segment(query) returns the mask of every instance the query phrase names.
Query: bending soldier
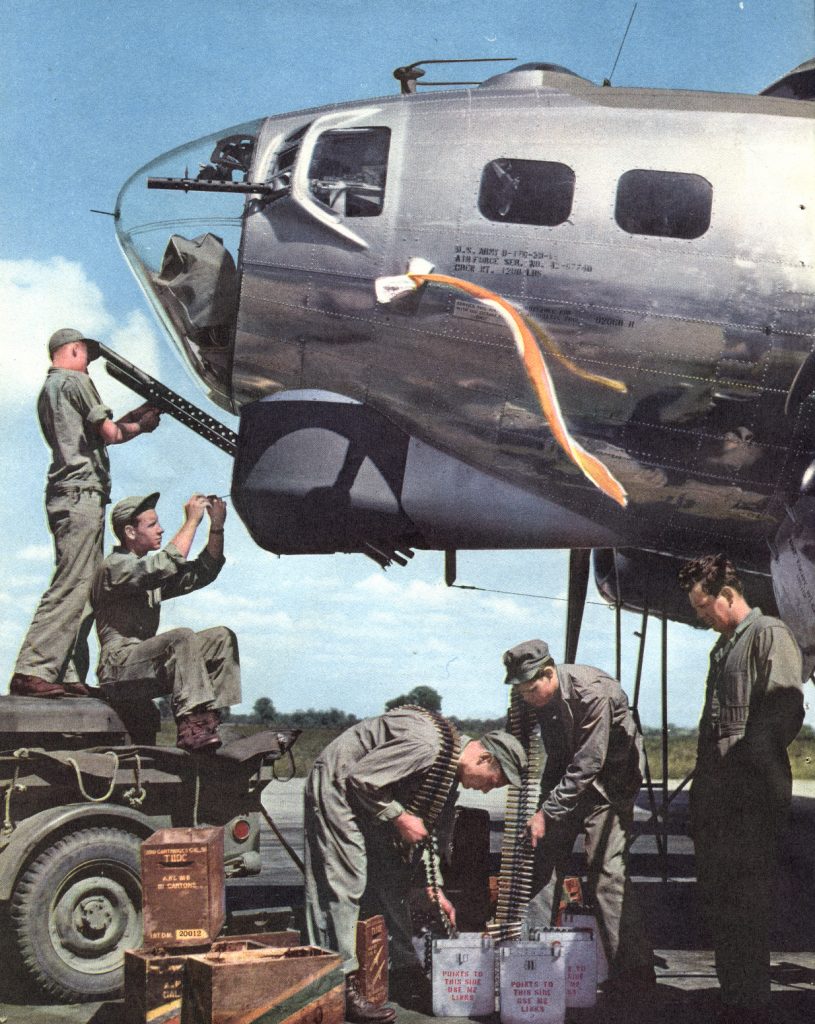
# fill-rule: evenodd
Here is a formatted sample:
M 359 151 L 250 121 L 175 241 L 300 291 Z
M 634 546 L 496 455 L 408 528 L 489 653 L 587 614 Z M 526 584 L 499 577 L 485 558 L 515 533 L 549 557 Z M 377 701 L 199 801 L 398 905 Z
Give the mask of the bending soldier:
M 704 706 L 700 723 L 696 766 L 690 793 L 691 831 L 694 842 L 699 890 L 711 931 L 723 1006 L 721 1020 L 740 1024 L 763 1019 L 770 997 L 770 956 L 769 939 L 777 842 L 791 802 L 792 782 L 787 748 L 797 734 L 803 721 L 802 661 L 798 645 L 785 623 L 749 606 L 733 564 L 722 555 L 710 555 L 688 562 L 679 572 L 679 585 L 685 590 L 700 622 L 721 634 L 711 651 Z
M 584 834 L 589 889 L 595 901 L 599 931 L 609 963 L 608 993 L 625 995 L 635 988 L 655 984 L 652 947 L 647 940 L 628 874 L 628 852 L 635 800 L 641 785 L 642 742 L 625 694 L 618 681 L 596 668 L 582 665 L 556 665 L 545 642 L 536 639 L 519 644 L 503 654 L 507 685 L 517 686 L 522 700 L 535 709 L 546 754 L 538 809 L 526 826 L 535 854 L 532 897 L 523 923 L 528 935 L 555 924 L 564 874 L 578 834 Z
M 365 914 L 384 913 L 391 940 L 392 994 L 403 1005 L 420 1005 L 429 998 L 428 984 L 413 951 L 407 898 L 415 866 L 401 857 L 397 844 L 421 845 L 436 826 L 442 831 L 450 827 L 458 785 L 486 792 L 509 783 L 517 786 L 527 758 L 520 743 L 504 732 L 493 732 L 476 741 L 463 736 L 457 764 L 443 735 L 454 727 L 444 719 L 420 708 L 399 707 L 381 716 L 367 719 L 349 728 L 322 751 L 309 774 L 305 793 L 306 905 L 309 941 L 340 952 L 346 973 L 346 1020 L 384 1024 L 394 1019 L 393 1009 L 372 1006 L 359 993 L 353 974 L 357 969 L 356 927 L 361 905 Z M 439 778 L 436 795 L 444 807 L 435 822 L 408 811 L 421 783 L 429 778 Z M 440 908 L 455 922 L 454 909 L 441 890 L 437 890 Z M 431 857 L 432 870 L 439 870 L 436 856 L 424 848 L 423 857 Z
M 99 343 L 68 327 L 54 333 L 47 344 L 52 363 L 38 399 L 38 416 L 42 432 L 51 452 L 52 460 L 48 470 L 45 501 L 49 527 L 54 539 L 56 568 L 49 587 L 41 599 L 20 650 L 10 684 L 10 694 L 35 697 L 88 696 L 84 681 L 89 665 L 87 638 L 93 623 L 89 600 L 93 577 L 103 557 L 104 511 L 110 495 L 110 469 L 106 446 L 123 443 L 157 428 L 160 412 L 146 403 L 114 422 L 109 408 L 103 404 L 88 371 L 88 364 L 99 356 Z
M 158 635 L 161 601 L 197 590 L 215 580 L 223 565 L 225 504 L 220 498 L 194 494 L 185 505 L 185 521 L 171 541 L 161 549 L 163 532 L 155 508 L 160 494 L 153 494 L 122 499 L 112 508 L 111 523 L 120 544 L 105 560 L 95 576 L 92 595 L 100 646 L 98 674 L 101 688 L 112 703 L 148 700 L 168 694 L 178 730 L 177 747 L 191 752 L 216 750 L 221 744 L 217 729 L 221 710 L 241 701 L 240 673 L 237 640 L 233 632 L 221 625 L 199 632 L 180 627 Z M 198 527 L 207 512 L 211 523 L 206 546 L 194 560 L 187 559 Z

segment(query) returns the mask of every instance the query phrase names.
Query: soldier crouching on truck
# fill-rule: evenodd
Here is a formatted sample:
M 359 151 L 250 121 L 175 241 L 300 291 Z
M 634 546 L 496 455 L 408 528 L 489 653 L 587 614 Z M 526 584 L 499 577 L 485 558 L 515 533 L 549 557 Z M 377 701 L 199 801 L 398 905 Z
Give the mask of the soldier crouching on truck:
M 213 582 L 224 564 L 224 525 L 227 505 L 219 498 L 196 493 L 184 504 L 185 522 L 168 544 L 161 548 L 163 532 L 155 509 L 159 496 L 157 492 L 146 496 L 124 498 L 112 508 L 111 524 L 119 544 L 105 560 L 94 578 L 92 597 L 100 646 L 98 675 L 102 691 L 112 703 L 143 701 L 168 694 L 177 726 L 177 747 L 190 752 L 213 752 L 222 744 L 218 734 L 220 710 L 240 702 L 241 692 L 237 639 L 232 631 L 220 625 L 200 632 L 180 627 L 157 635 L 162 600 L 189 593 Z M 195 559 L 187 559 L 197 530 L 206 513 L 210 522 L 207 544 Z
M 50 367 L 37 402 L 39 425 L 51 452 L 45 497 L 48 524 L 54 539 L 56 565 L 52 581 L 42 597 L 19 652 L 10 684 L 11 695 L 52 698 L 89 695 L 84 682 L 89 664 L 87 638 L 93 623 L 89 600 L 93 577 L 103 557 L 104 510 L 110 496 L 110 467 L 107 448 L 153 431 L 159 423 L 159 410 L 145 403 L 115 422 L 109 409 L 102 401 L 88 372 L 89 363 L 99 357 L 99 343 L 71 328 L 56 330 L 49 340 Z

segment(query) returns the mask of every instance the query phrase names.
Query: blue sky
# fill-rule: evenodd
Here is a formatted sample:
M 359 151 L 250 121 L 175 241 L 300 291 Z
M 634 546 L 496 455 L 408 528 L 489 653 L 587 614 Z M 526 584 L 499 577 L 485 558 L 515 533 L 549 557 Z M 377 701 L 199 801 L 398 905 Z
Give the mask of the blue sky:
M 47 455 L 36 425 L 34 401 L 47 365 L 45 342 L 55 328 L 73 325 L 115 347 L 193 401 L 222 417 L 182 369 L 117 248 L 112 220 L 89 210 L 112 210 L 120 187 L 136 168 L 173 147 L 252 118 L 304 107 L 395 92 L 392 68 L 425 57 L 507 56 L 562 64 L 597 82 L 609 74 L 633 6 L 628 0 L 517 0 L 511 5 L 479 0 L 458 4 L 420 0 L 322 0 L 318 3 L 262 0 L 5 0 L 0 58 L 3 201 L 0 205 L 0 338 L 4 359 L 0 412 L 6 543 L 0 587 L 0 683 L 9 676 L 25 627 L 50 573 L 50 543 L 41 502 Z M 406 569 L 381 570 L 363 556 L 277 558 L 254 547 L 233 511 L 227 523 L 227 567 L 212 587 L 164 608 L 162 626 L 229 624 L 240 635 L 246 708 L 265 694 L 281 709 L 338 706 L 358 714 L 377 713 L 387 699 L 420 683 L 437 687 L 449 713 L 495 715 L 505 706 L 500 657 L 506 646 L 540 635 L 562 654 L 567 560 L 563 552 L 461 553 L 458 580 L 513 595 L 447 589 L 439 553 L 418 554 Z M 614 79 L 615 84 L 754 93 L 815 53 L 815 4 L 810 0 L 640 0 Z M 161 489 L 160 513 L 169 536 L 178 525 L 183 501 L 194 489 L 224 494 L 230 488 L 230 459 L 167 418 L 156 434 L 112 451 L 115 497 Z M 710 634 L 671 626 L 669 719 L 680 725 L 694 725 L 700 709 Z M 614 671 L 613 613 L 596 602 L 588 610 L 578 658 Z M 659 630 L 651 623 L 641 710 L 645 724 L 659 724 Z M 97 364 L 92 373 L 105 398 L 119 415 L 140 401 L 110 380 Z M 631 691 L 639 617 L 625 615 L 623 684 Z

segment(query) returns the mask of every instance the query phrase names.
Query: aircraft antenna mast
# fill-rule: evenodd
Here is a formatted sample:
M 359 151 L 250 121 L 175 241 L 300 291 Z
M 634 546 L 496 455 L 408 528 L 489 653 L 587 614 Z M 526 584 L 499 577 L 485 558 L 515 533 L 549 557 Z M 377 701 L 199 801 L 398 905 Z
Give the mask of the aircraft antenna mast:
M 611 80 L 615 71 L 629 32 L 638 4 L 635 2 L 624 34 L 609 76 L 604 80 L 603 84 L 609 86 L 611 85 Z

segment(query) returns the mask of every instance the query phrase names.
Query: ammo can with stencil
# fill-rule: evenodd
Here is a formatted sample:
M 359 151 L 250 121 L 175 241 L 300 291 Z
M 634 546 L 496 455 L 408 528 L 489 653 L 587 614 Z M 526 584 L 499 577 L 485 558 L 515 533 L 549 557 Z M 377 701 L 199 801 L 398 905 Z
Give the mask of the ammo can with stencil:
M 551 945 L 535 941 L 521 941 L 501 945 L 499 949 L 500 990 L 500 1019 L 503 1024 L 563 1024 L 565 1017 L 566 962 L 560 945 Z
M 495 951 L 492 937 L 477 933 L 466 933 L 450 939 L 432 939 L 432 999 L 434 1016 L 443 1017 L 486 1016 L 495 1013 Z
M 587 1008 L 595 1006 L 597 993 L 597 944 L 593 930 L 587 927 L 551 927 L 536 932 L 537 940 L 547 944 L 560 943 L 566 966 L 566 1008 Z

